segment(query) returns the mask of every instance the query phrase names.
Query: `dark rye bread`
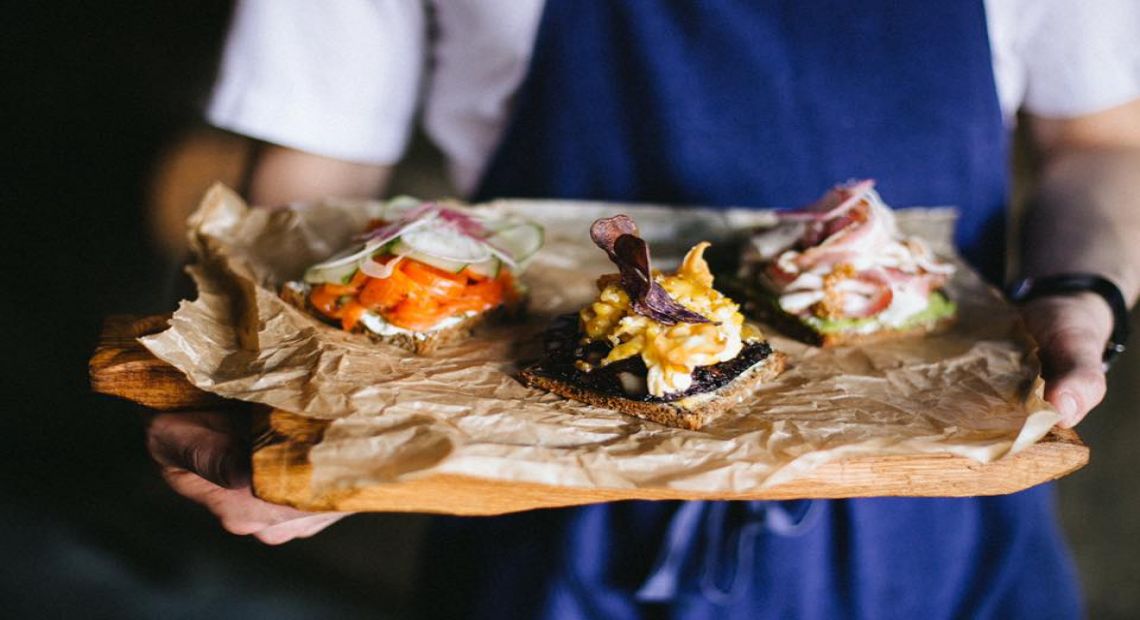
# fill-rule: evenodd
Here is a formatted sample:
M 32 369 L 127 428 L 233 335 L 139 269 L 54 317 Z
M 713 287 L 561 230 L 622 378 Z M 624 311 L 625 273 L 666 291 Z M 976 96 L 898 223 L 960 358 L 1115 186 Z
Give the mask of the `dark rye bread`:
M 367 335 L 372 341 L 392 345 L 416 354 L 426 354 L 432 352 L 445 345 L 462 341 L 470 337 L 473 330 L 486 321 L 517 314 L 522 307 L 521 303 L 509 309 L 503 307 L 469 317 L 458 323 L 443 329 L 411 334 L 403 333 L 385 336 L 374 333 L 358 323 L 351 332 Z M 308 285 L 296 282 L 291 282 L 283 286 L 279 295 L 284 301 L 326 324 L 340 328 L 337 323 L 326 319 L 310 304 L 307 293 Z
M 588 404 L 606 408 L 668 426 L 692 430 L 699 430 L 718 415 L 739 403 L 760 385 L 773 379 L 783 372 L 786 365 L 786 356 L 779 352 L 774 352 L 727 384 L 713 391 L 700 393 L 672 402 L 647 402 L 594 391 L 568 381 L 543 374 L 531 368 L 522 371 L 521 377 L 527 385 L 546 390 L 561 396 Z
M 763 341 L 747 342 L 739 354 L 732 360 L 694 370 L 692 386 L 684 392 L 657 397 L 646 393 L 644 384 L 647 370 L 639 355 L 602 366 L 596 364 L 608 353 L 609 345 L 601 342 L 583 344 L 578 328 L 577 314 L 570 314 L 556 318 L 544 336 L 546 356 L 521 372 L 521 379 L 525 384 L 592 405 L 604 407 L 669 426 L 697 430 L 718 414 L 738 403 L 759 385 L 778 376 L 785 368 L 786 358 Z M 578 368 L 579 360 L 593 363 L 593 370 L 585 371 Z

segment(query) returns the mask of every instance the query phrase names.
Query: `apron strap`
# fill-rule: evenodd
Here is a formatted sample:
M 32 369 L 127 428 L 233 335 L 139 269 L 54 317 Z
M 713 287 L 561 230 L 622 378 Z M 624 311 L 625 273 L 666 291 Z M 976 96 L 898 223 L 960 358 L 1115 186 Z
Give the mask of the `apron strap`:
M 637 591 L 635 597 L 641 603 L 664 603 L 676 598 L 688 559 L 696 553 L 699 540 L 705 545 L 701 565 L 697 567 L 702 594 L 710 601 L 719 604 L 727 604 L 739 598 L 748 589 L 756 556 L 756 539 L 764 532 L 783 537 L 795 537 L 810 531 L 822 512 L 823 502 L 815 499 L 783 502 L 685 502 L 674 514 L 667 529 L 664 544 L 649 575 Z M 726 584 L 719 583 L 719 576 L 730 566 L 732 570 Z

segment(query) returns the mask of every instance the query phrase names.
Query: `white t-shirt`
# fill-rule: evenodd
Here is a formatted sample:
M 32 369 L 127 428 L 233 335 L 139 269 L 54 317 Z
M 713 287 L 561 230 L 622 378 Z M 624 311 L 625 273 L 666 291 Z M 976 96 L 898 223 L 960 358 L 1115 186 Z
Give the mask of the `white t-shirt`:
M 244 0 L 237 6 L 207 118 L 217 126 L 266 141 L 343 160 L 392 165 L 403 156 L 418 111 L 422 109 L 424 128 L 446 157 L 457 189 L 471 192 L 509 120 L 512 98 L 526 73 L 544 0 Z M 1140 0 L 985 0 L 999 102 L 1011 126 L 1018 109 L 1046 117 L 1072 117 L 1103 110 L 1140 97 Z

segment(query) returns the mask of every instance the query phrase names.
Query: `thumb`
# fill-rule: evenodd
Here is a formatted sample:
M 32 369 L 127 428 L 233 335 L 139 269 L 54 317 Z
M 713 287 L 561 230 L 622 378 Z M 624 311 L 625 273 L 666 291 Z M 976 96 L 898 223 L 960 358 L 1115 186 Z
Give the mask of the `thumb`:
M 247 486 L 249 482 L 249 453 L 237 433 L 232 430 L 230 414 L 215 412 L 191 412 L 187 413 L 161 413 L 153 416 L 147 430 L 147 445 L 152 458 L 161 465 L 192 472 L 222 487 L 235 488 Z
M 1104 398 L 1106 391 L 1106 382 L 1102 360 L 1103 350 L 1097 339 L 1078 330 L 1068 330 L 1055 335 L 1040 352 L 1043 365 L 1043 373 L 1046 383 L 1045 398 L 1056 407 L 1061 416 L 1060 427 L 1069 428 L 1079 423 L 1089 411 Z

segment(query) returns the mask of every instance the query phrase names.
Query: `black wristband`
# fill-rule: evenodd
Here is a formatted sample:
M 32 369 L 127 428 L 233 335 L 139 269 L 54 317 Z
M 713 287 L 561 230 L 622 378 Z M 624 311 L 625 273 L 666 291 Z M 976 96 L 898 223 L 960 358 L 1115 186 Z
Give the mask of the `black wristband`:
M 1124 351 L 1129 334 L 1129 311 L 1123 295 L 1120 290 L 1111 280 L 1097 274 L 1073 273 L 1021 279 L 1012 283 L 1007 289 L 1007 294 L 1012 301 L 1020 304 L 1042 296 L 1072 294 L 1084 292 L 1090 292 L 1100 295 L 1108 304 L 1113 314 L 1114 324 L 1111 336 L 1104 351 L 1103 358 L 1106 369 L 1118 355 Z

